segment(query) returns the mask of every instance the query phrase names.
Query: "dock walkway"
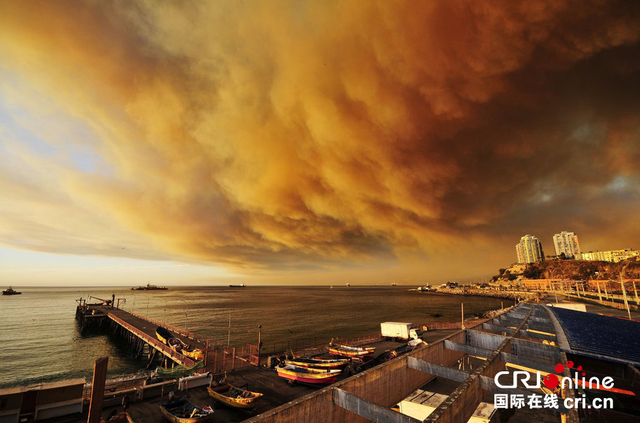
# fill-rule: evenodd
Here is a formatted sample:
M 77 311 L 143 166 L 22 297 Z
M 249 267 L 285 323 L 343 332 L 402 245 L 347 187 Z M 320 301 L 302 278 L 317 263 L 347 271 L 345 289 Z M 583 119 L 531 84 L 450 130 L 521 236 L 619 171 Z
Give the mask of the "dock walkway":
M 144 316 L 113 307 L 109 305 L 99 304 L 86 304 L 78 306 L 77 317 L 83 324 L 88 321 L 94 321 L 99 320 L 101 324 L 107 319 L 111 322 L 116 325 L 116 329 L 120 328 L 125 331 L 131 336 L 136 338 L 162 354 L 169 359 L 181 365 L 190 366 L 196 363 L 194 360 L 178 352 L 159 341 L 156 336 L 156 330 L 158 326 L 162 326 L 170 330 L 175 336 L 184 342 L 204 351 L 208 346 L 208 339 L 199 337 L 194 334 Z

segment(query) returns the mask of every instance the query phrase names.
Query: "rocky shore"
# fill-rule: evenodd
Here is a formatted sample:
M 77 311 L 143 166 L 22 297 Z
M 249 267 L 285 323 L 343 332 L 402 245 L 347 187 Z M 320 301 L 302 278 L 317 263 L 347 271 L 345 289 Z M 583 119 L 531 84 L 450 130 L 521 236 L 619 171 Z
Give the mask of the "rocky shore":
M 455 295 L 463 295 L 487 297 L 507 299 L 517 301 L 525 301 L 534 302 L 540 299 L 542 295 L 541 293 L 533 292 L 511 291 L 503 291 L 483 289 L 455 288 L 438 288 L 436 292 L 441 293 Z

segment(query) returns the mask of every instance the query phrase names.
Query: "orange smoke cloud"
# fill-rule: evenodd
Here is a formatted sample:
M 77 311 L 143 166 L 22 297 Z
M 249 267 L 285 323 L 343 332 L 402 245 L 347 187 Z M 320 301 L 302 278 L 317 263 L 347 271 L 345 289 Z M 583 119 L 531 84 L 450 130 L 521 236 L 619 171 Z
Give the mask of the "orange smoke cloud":
M 145 3 L 7 2 L 2 8 L 0 46 L 7 68 L 19 73 L 61 104 L 68 113 L 82 118 L 95 132 L 98 151 L 114 172 L 66 175 L 63 188 L 95 207 L 106 210 L 129 231 L 148 237 L 158 251 L 200 261 L 226 263 L 234 266 L 303 267 L 410 256 L 420 251 L 435 257 L 463 247 L 483 248 L 520 233 L 573 224 L 586 231 L 595 218 L 587 207 L 605 196 L 627 207 L 629 193 L 611 194 L 606 188 L 624 168 L 624 177 L 638 180 L 638 160 L 632 134 L 638 134 L 638 49 L 640 13 L 637 6 L 622 2 L 529 1 L 521 4 L 505 0 L 482 2 L 460 0 L 431 2 L 275 2 Z

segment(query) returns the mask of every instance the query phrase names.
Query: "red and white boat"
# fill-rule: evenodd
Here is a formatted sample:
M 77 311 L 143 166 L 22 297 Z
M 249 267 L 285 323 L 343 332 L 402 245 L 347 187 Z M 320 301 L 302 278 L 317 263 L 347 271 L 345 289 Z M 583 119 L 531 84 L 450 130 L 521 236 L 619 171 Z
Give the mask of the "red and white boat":
M 373 355 L 375 351 L 375 347 L 357 347 L 339 344 L 330 343 L 328 347 L 329 354 L 337 356 L 348 357 L 357 357 L 361 358 L 366 357 Z
M 302 367 L 289 364 L 284 364 L 286 365 L 277 366 L 276 370 L 279 376 L 292 381 L 311 384 L 331 384 L 335 382 L 342 371 L 337 369 L 321 369 Z

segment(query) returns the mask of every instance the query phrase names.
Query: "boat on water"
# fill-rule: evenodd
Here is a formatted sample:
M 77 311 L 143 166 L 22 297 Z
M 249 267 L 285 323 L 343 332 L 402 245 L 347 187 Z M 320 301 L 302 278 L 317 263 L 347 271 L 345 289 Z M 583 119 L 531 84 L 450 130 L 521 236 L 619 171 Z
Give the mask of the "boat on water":
M 346 357 L 360 357 L 358 358 L 367 357 L 373 355 L 375 351 L 375 347 L 357 347 L 339 344 L 332 343 L 329 344 L 328 349 L 329 354 L 337 356 Z
M 200 349 L 191 345 L 186 343 L 179 338 L 175 337 L 169 330 L 163 327 L 156 327 L 156 337 L 163 343 L 178 352 L 184 355 L 197 361 L 204 359 L 204 352 Z
M 159 405 L 162 415 L 169 421 L 173 423 L 196 423 L 209 421 L 213 420 L 213 410 L 209 407 L 206 409 L 195 405 L 185 398 L 179 398 L 167 402 L 163 402 Z
M 131 290 L 142 290 L 146 291 L 151 290 L 168 290 L 168 288 L 154 285 L 153 285 L 149 283 L 148 284 L 144 286 L 132 287 Z
M 243 283 L 239 284 L 230 284 L 229 287 L 234 288 L 243 288 L 247 286 Z
M 251 408 L 258 399 L 264 395 L 262 393 L 249 391 L 229 384 L 225 384 L 215 387 L 208 387 L 208 391 L 209 395 L 219 402 L 235 408 Z
M 2 291 L 2 294 L 5 295 L 18 295 L 22 294 L 22 292 L 16 291 L 11 287 L 10 287 L 7 289 Z
M 292 359 L 285 360 L 285 364 L 288 364 L 301 367 L 317 368 L 322 369 L 338 369 L 346 367 L 349 363 L 351 359 L 345 359 L 333 358 L 329 359 L 315 358 L 294 358 Z
M 301 367 L 289 364 L 276 366 L 277 375 L 279 376 L 292 381 L 310 384 L 331 384 L 335 382 L 342 371 L 338 369 L 320 369 L 304 367 Z

